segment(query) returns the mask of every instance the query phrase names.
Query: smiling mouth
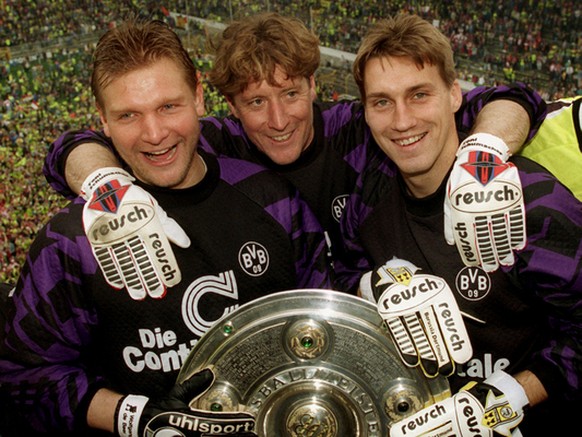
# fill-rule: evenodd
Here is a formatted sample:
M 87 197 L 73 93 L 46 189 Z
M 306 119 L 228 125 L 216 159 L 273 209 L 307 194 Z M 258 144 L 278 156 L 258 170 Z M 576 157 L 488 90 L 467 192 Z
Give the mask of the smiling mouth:
M 293 132 L 291 132 L 286 134 L 277 136 L 270 136 L 271 139 L 276 142 L 283 142 L 289 139 L 291 136 Z
M 159 161 L 161 160 L 170 158 L 173 153 L 176 149 L 177 145 L 175 145 L 168 148 L 159 151 L 153 152 L 144 152 L 144 155 L 149 159 L 155 161 Z
M 428 134 L 424 133 L 422 134 L 417 135 L 404 139 L 394 140 L 394 144 L 395 143 L 400 146 L 408 146 L 419 141 L 427 135 Z

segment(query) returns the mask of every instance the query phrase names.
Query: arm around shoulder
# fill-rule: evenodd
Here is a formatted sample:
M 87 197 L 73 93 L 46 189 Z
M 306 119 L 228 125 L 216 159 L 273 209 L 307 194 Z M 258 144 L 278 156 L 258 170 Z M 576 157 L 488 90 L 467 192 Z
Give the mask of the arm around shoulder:
M 485 105 L 478 115 L 473 128 L 473 132 L 478 133 L 488 133 L 496 136 L 502 139 L 508 147 L 512 154 L 518 152 L 527 140 L 530 129 L 530 118 L 528 113 L 522 105 L 510 100 L 496 100 Z
M 68 185 L 75 193 L 79 194 L 83 183 L 88 176 L 96 170 L 106 167 L 121 167 L 120 163 L 112 151 L 104 147 L 97 143 L 83 143 L 70 152 L 65 162 L 65 178 Z
M 43 165 L 43 173 L 47 181 L 56 192 L 69 199 L 75 198 L 79 193 L 83 182 L 88 175 L 95 170 L 104 167 L 121 167 L 115 154 L 111 139 L 102 132 L 90 130 L 72 130 L 64 133 L 51 143 Z

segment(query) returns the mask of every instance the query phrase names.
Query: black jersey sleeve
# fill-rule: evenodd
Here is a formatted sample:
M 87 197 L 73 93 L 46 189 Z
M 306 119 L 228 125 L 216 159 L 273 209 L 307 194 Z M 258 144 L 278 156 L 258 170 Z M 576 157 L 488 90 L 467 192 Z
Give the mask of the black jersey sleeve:
M 536 353 L 531 362 L 530 369 L 542 382 L 551 397 L 582 400 L 582 304 L 582 203 L 562 184 L 541 166 L 526 158 L 516 156 L 513 160 L 519 169 L 526 204 L 527 246 L 518 253 L 514 267 L 504 269 L 525 293 L 532 293 L 548 311 L 547 327 L 549 339 L 541 350 Z
M 497 100 L 509 100 L 519 104 L 527 111 L 530 119 L 530 128 L 528 136 L 528 140 L 534 137 L 547 112 L 547 107 L 545 102 L 539 94 L 525 84 L 520 82 L 516 82 L 506 85 L 500 85 L 496 87 L 477 87 L 463 94 L 463 102 L 461 108 L 456 112 L 455 116 L 457 129 L 462 136 L 469 135 L 479 113 L 487 103 Z
M 80 223 L 81 204 L 71 204 L 56 215 L 39 233 L 29 251 L 14 293 L 6 303 L 5 335 L 0 345 L 0 393 L 14 405 L 17 412 L 25 418 L 27 424 L 37 431 L 45 432 L 73 430 L 78 420 L 85 420 L 85 411 L 81 412 L 82 406 L 104 382 L 98 374 L 89 370 L 85 364 L 87 355 L 91 353 L 91 335 L 97 323 L 97 318 L 90 301 L 86 297 L 80 284 L 98 270 Z M 68 219 L 72 214 L 76 214 L 75 227 Z
M 43 169 L 43 173 L 47 181 L 54 190 L 68 199 L 72 199 L 77 196 L 69 187 L 65 178 L 65 165 L 68 155 L 77 147 L 86 143 L 97 143 L 109 149 L 121 160 L 116 153 L 111 141 L 103 132 L 90 130 L 76 130 L 72 131 L 67 131 L 51 144 L 44 162 Z

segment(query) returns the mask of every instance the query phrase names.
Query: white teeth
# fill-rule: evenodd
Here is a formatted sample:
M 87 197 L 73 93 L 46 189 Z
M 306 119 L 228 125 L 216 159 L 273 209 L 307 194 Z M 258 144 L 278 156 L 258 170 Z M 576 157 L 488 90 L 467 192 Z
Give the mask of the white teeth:
M 145 152 L 146 155 L 152 157 L 162 156 L 167 154 L 176 148 L 173 146 L 165 149 L 151 152 Z
M 162 151 L 152 152 L 146 152 L 150 155 L 159 156 L 157 155 L 162 155 L 166 153 L 171 149 L 169 148 Z
M 275 136 L 271 137 L 273 140 L 278 141 L 284 141 L 290 138 L 291 134 L 291 133 L 288 134 L 279 136 Z
M 422 138 L 423 138 L 424 134 L 423 134 L 401 140 L 394 141 L 399 145 L 402 146 L 406 146 L 418 141 Z

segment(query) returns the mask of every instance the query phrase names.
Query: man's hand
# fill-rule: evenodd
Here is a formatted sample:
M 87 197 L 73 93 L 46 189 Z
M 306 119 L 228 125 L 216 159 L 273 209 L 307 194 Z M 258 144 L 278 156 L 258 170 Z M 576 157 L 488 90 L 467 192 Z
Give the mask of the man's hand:
M 410 262 L 394 258 L 375 271 L 366 273 L 361 279 L 360 288 L 363 298 L 372 295 L 377 304 L 378 311 L 386 324 L 403 362 L 410 367 L 420 366 L 426 377 L 434 377 L 440 374 L 447 376 L 454 372 L 456 363 L 465 363 L 472 357 L 472 347 L 458 305 L 450 288 L 444 279 L 433 275 L 417 273 L 419 269 Z
M 457 158 L 448 181 L 444 205 L 445 221 L 445 238 L 449 245 L 456 244 L 464 263 L 469 266 L 479 265 L 487 272 L 495 271 L 499 266 L 510 266 L 515 262 L 512 250 L 522 250 L 526 243 L 525 210 L 520 178 L 517 169 L 513 163 L 507 161 L 510 152 L 504 141 L 494 135 L 481 133 L 472 135 L 462 142 L 457 153 Z
M 473 382 L 464 387 L 460 392 L 449 398 L 427 407 L 404 419 L 392 424 L 390 428 L 390 437 L 412 436 L 417 437 L 465 437 L 478 435 L 491 437 L 496 435 L 517 437 L 522 435 L 517 427 L 523 418 L 523 410 L 528 404 L 528 399 L 523 388 L 514 378 L 502 371 L 496 371 L 482 383 Z
M 190 409 L 189 403 L 209 389 L 214 381 L 214 375 L 210 369 L 204 369 L 180 384 L 176 384 L 167 396 L 159 399 L 150 399 L 144 396 L 129 395 L 121 399 L 117 406 L 114 429 L 117 435 L 124 437 L 146 437 L 160 435 L 193 437 L 206 436 L 254 436 L 255 419 L 250 413 L 238 412 L 214 412 Z
M 173 252 L 170 241 L 183 248 L 189 247 L 190 241 L 183 229 L 160 208 L 156 200 L 144 190 L 131 182 L 135 179 L 122 169 L 110 167 L 93 172 L 84 182 L 81 195 L 86 201 L 83 213 L 83 225 L 95 257 L 107 282 L 116 289 L 126 288 L 133 299 L 141 300 L 148 296 L 159 299 L 165 295 L 166 288 L 178 284 L 181 279 L 181 273 Z

